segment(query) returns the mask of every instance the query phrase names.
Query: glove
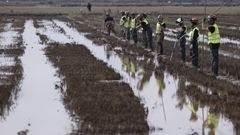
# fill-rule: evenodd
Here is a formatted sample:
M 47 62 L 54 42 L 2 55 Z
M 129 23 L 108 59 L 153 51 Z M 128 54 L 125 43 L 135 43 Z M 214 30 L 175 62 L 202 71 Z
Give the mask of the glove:
M 166 28 L 166 24 L 164 23 L 165 22 L 161 23 L 161 26 L 164 28 Z

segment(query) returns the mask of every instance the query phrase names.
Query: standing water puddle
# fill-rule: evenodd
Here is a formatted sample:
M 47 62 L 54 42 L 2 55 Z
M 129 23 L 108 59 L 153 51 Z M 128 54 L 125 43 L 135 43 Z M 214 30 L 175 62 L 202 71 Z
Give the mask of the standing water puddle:
M 36 30 L 33 26 L 33 21 L 26 21 L 25 25 L 25 29 L 23 33 L 23 40 L 26 45 L 25 55 L 22 57 L 22 61 L 24 70 L 24 77 L 18 99 L 17 103 L 13 109 L 9 112 L 9 116 L 5 119 L 0 121 L 0 130 L 1 134 L 6 135 L 16 135 L 20 131 L 28 131 L 28 135 L 61 135 L 65 134 L 70 133 L 73 127 L 73 123 L 71 122 L 70 117 L 66 111 L 61 101 L 60 92 L 55 89 L 55 85 L 60 79 L 54 76 L 56 71 L 47 61 L 46 57 L 42 50 L 44 46 L 39 44 L 39 38 L 36 34 Z
M 184 97 L 185 101 L 182 103 L 182 97 L 177 95 L 181 88 L 182 80 L 176 79 L 167 72 L 162 72 L 162 76 L 155 75 L 153 71 L 149 71 L 138 65 L 138 63 L 130 60 L 127 56 L 122 55 L 117 55 L 116 53 L 107 51 L 104 46 L 98 46 L 92 43 L 92 41 L 85 38 L 83 34 L 81 34 L 77 31 L 64 22 L 56 20 L 52 21 L 59 26 L 65 30 L 65 36 L 71 38 L 63 43 L 71 43 L 76 42 L 76 43 L 85 45 L 92 53 L 95 57 L 107 63 L 109 67 L 113 68 L 116 72 L 120 73 L 124 81 L 128 83 L 132 88 L 136 96 L 139 97 L 144 106 L 147 113 L 147 121 L 150 128 L 149 134 L 153 135 L 157 135 L 161 134 L 166 135 L 183 135 L 208 133 L 210 128 L 203 126 L 206 120 L 209 107 L 200 108 L 200 105 L 196 111 L 192 109 L 193 104 L 188 97 Z M 225 118 L 221 115 L 217 118 L 219 118 L 219 122 L 216 128 L 214 128 L 216 135 L 230 135 L 234 134 L 234 129 L 232 123 Z M 57 40 L 50 39 L 57 43 L 59 41 Z M 182 104 L 182 107 L 176 107 L 180 104 Z M 182 84 L 187 84 L 184 80 Z M 48 35 L 46 36 L 50 37 L 52 36 Z
M 4 32 L 1 32 L 0 35 L 0 49 L 7 49 L 11 48 L 12 45 L 16 43 L 16 41 L 18 34 L 12 27 L 13 24 L 11 23 L 7 23 L 4 28 Z M 1 67 L 6 66 L 11 66 L 15 65 L 14 57 L 6 57 L 5 54 L 1 54 L 0 57 L 0 65 Z

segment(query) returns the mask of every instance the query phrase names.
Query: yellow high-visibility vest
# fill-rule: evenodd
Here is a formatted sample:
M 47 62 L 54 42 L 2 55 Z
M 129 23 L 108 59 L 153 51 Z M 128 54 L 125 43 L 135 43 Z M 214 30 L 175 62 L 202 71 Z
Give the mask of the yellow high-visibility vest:
M 157 22 L 156 27 L 156 34 L 160 34 L 161 32 L 161 26 L 160 22 Z
M 214 33 L 211 33 L 209 30 L 208 35 L 208 44 L 216 44 L 220 43 L 220 39 L 221 39 L 218 26 L 219 25 L 215 24 L 213 25 L 215 29 Z
M 128 17 L 126 17 L 126 22 L 125 20 L 124 26 L 125 28 L 129 28 L 130 26 L 130 18 Z
M 196 29 L 199 33 L 199 31 L 198 27 L 195 27 L 190 31 L 189 36 L 189 40 L 192 41 L 193 39 L 194 33 Z M 199 43 L 199 36 L 197 40 Z
M 127 17 L 126 16 L 122 16 L 120 19 L 120 24 L 119 22 L 120 26 L 123 26 L 125 22 L 123 18 Z
M 144 22 L 148 25 L 149 23 L 148 19 L 145 18 L 143 21 Z
M 136 18 L 132 18 L 131 21 L 130 27 L 132 28 L 136 28 Z

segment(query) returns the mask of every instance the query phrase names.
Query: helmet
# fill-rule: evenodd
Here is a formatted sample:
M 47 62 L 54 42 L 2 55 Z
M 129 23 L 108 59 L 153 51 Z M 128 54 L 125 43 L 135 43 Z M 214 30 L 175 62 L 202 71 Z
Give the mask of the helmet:
M 147 16 L 144 12 L 143 14 L 143 17 L 146 18 L 147 18 Z
M 136 16 L 136 13 L 132 13 L 131 16 L 134 17 Z
M 198 21 L 197 17 L 192 17 L 190 21 L 194 24 L 197 24 L 198 22 Z
M 218 20 L 217 19 L 216 15 L 209 15 L 207 18 L 207 19 L 209 22 L 212 21 L 214 22 Z
M 124 11 L 120 11 L 120 13 L 122 16 L 126 14 L 125 13 Z
M 179 23 L 180 24 L 184 22 L 182 18 L 178 18 L 176 21 L 176 23 Z
M 158 15 L 158 20 L 161 21 L 163 20 L 163 16 L 162 15 Z
M 136 17 L 138 20 L 141 18 L 141 14 L 137 14 Z

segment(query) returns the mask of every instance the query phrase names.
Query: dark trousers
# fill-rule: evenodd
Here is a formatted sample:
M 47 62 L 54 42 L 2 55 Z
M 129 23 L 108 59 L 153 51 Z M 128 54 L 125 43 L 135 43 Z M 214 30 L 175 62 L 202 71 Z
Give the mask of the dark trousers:
M 148 46 L 147 35 L 147 31 L 145 30 L 142 31 L 143 44 L 146 49 Z
M 218 75 L 219 63 L 219 50 L 220 44 L 210 44 L 211 51 L 212 55 L 212 72 L 215 74 L 213 75 Z
M 126 28 L 122 27 L 121 30 L 120 36 L 124 39 L 126 38 L 125 29 Z
M 135 44 L 137 44 L 138 40 L 137 33 L 137 29 L 136 28 L 132 28 L 131 31 L 132 38 Z
M 198 44 L 196 43 L 197 44 L 192 44 L 192 65 L 197 68 L 198 66 Z
M 152 38 L 152 30 L 153 29 L 149 28 L 145 30 L 144 29 L 142 33 L 143 35 L 143 41 L 145 48 L 150 48 L 152 52 L 153 50 L 152 41 L 153 43 Z
M 126 28 L 125 26 L 125 31 L 127 41 L 128 40 L 130 40 L 130 28 Z
M 147 31 L 148 47 L 152 50 L 150 51 L 153 51 L 153 46 L 152 43 L 153 45 L 152 33 L 152 29 L 150 27 Z
M 186 56 L 185 46 L 186 44 L 186 39 L 184 36 L 181 40 L 180 38 L 180 43 L 181 55 L 182 61 L 185 62 Z
M 157 46 L 156 47 L 158 55 L 159 54 L 163 54 L 163 45 L 164 37 L 164 33 L 161 33 L 157 34 Z

